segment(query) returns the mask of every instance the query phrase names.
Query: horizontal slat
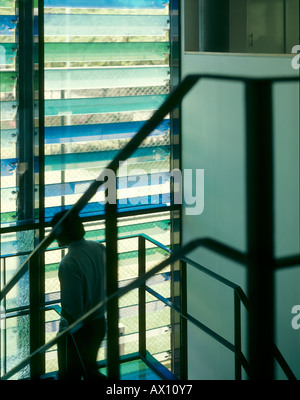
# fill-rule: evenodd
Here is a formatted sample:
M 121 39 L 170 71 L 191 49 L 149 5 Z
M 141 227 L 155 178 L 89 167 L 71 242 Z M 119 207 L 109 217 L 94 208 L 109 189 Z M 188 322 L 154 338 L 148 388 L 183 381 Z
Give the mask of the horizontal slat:
M 136 205 L 128 202 L 128 204 L 119 204 L 119 201 L 117 201 L 118 209 L 123 212 L 133 210 L 143 210 L 151 208 L 155 208 L 163 206 L 167 206 L 170 202 L 170 194 L 167 193 L 160 196 L 159 201 L 155 204 L 151 204 L 151 200 L 150 196 L 146 196 L 133 198 L 130 200 L 135 203 L 140 203 Z M 104 214 L 104 209 L 105 205 L 98 202 L 88 203 L 84 208 L 80 214 L 88 216 L 98 214 Z M 59 210 L 60 212 L 61 207 L 51 207 L 45 209 L 45 216 L 46 220 L 51 219 Z
M 151 199 L 150 196 L 138 197 L 132 199 L 133 205 L 132 203 L 124 204 L 118 204 L 118 208 L 119 212 L 123 212 L 135 210 L 137 211 L 140 210 L 155 209 L 155 208 L 168 206 L 170 203 L 170 194 L 166 193 L 159 197 L 159 201 L 155 204 L 151 203 Z M 82 216 L 104 215 L 104 204 L 100 204 L 98 201 L 93 203 L 88 203 L 84 208 L 80 214 Z M 9 212 L 1 214 L 1 224 L 17 222 L 16 212 Z M 58 212 L 62 209 L 59 205 L 58 207 L 49 207 L 45 209 L 45 220 L 48 221 Z M 36 210 L 36 218 L 38 218 L 38 210 Z
M 111 150 L 109 151 L 92 152 L 84 153 L 68 154 L 45 156 L 45 167 L 46 171 L 50 171 L 63 170 L 73 168 L 93 168 L 92 163 L 97 163 L 101 162 L 106 161 L 108 162 L 114 158 L 118 151 L 119 150 Z M 142 148 L 138 148 L 133 154 L 130 159 L 131 160 L 139 159 L 140 162 L 148 162 L 156 160 L 163 160 L 169 156 L 169 146 L 160 146 L 158 147 Z
M 152 96 L 134 96 L 128 97 L 128 96 L 108 98 L 97 98 L 75 99 L 45 100 L 45 116 L 52 116 L 75 115 L 90 114 L 113 113 L 125 112 L 129 112 L 151 110 L 156 110 L 163 103 L 167 96 L 165 95 L 158 95 Z M 15 117 L 17 110 L 17 101 L 7 101 L 5 102 L 1 102 L 1 121 L 11 120 Z
M 160 173 L 154 173 L 150 175 L 144 175 L 143 177 L 140 175 L 136 176 L 131 176 L 130 179 L 126 177 L 117 178 L 117 189 L 121 190 L 126 189 L 142 187 L 145 187 L 146 182 L 148 182 L 147 186 L 157 185 L 158 183 L 163 184 L 170 182 L 170 174 L 167 172 L 162 172 Z M 92 182 L 92 181 L 80 182 L 76 182 L 62 183 L 50 185 L 46 185 L 45 190 L 45 197 L 52 197 L 65 195 L 66 196 L 68 195 L 81 194 L 85 192 Z M 141 177 L 141 179 L 138 178 Z
M 130 138 L 135 134 L 136 134 L 146 121 L 139 121 L 135 122 L 113 123 L 90 125 L 63 126 L 53 127 L 45 127 L 45 144 L 73 143 L 77 143 L 91 141 L 111 140 L 120 139 L 126 139 Z M 10 148 L 12 143 L 16 142 L 17 131 L 14 129 L 1 130 L 1 144 L 2 148 Z M 168 132 L 170 124 L 170 120 L 166 120 L 154 130 L 150 136 L 157 136 L 164 135 Z M 4 158 L 5 154 L 1 157 Z
M 49 14 L 45 14 L 45 36 L 93 36 L 91 37 L 100 36 L 144 36 L 163 36 L 168 26 L 168 16 L 158 15 L 153 16 L 151 15 L 121 15 L 73 14 L 69 15 Z
M 45 167 L 46 171 L 59 171 L 72 168 L 76 169 L 79 168 L 93 168 L 93 163 L 97 164 L 101 162 L 109 162 L 114 158 L 118 151 L 117 149 L 108 151 L 68 154 L 58 154 L 45 156 Z M 169 146 L 155 146 L 157 147 L 140 148 L 135 151 L 130 159 L 133 160 L 138 159 L 141 163 L 146 162 L 163 160 L 169 156 Z M 7 176 L 12 175 L 16 170 L 18 163 L 18 158 L 1 159 L 1 176 Z M 38 160 L 36 160 L 36 169 L 38 172 Z
M 141 43 L 137 42 L 117 43 L 45 43 L 45 62 L 86 62 L 135 61 L 163 61 L 169 51 L 169 44 L 162 42 L 149 42 Z
M 165 85 L 167 80 L 169 77 L 169 67 L 138 67 L 136 68 L 107 68 L 73 69 L 67 70 L 65 69 L 45 70 L 45 90 L 61 90 L 84 89 L 109 88 L 135 87 L 146 86 L 156 86 Z
M 141 121 L 139 122 L 114 123 L 91 125 L 65 126 L 57 127 L 50 127 L 45 129 L 45 144 L 63 143 L 87 141 L 123 139 L 131 138 L 141 128 L 145 121 Z M 164 135 L 169 128 L 169 120 L 165 120 L 163 124 L 161 124 L 152 132 L 152 136 Z
M 169 78 L 168 72 L 170 70 L 166 67 L 160 67 L 158 68 L 150 67 L 138 69 L 136 68 L 119 70 L 117 69 L 111 72 L 107 69 L 99 70 L 81 70 L 81 81 L 71 82 L 70 79 L 79 79 L 80 74 L 80 70 L 58 71 L 49 70 L 45 71 L 46 79 L 46 90 L 92 90 L 96 88 L 111 89 L 125 88 L 154 87 L 166 86 Z M 16 83 L 17 73 L 13 71 L 2 72 L 0 74 L 0 91 L 3 93 L 11 93 Z
M 145 187 L 145 185 L 148 187 L 155 186 L 159 184 L 164 184 L 170 182 L 170 174 L 167 172 L 155 172 L 151 174 L 138 175 L 130 176 L 130 178 L 124 177 L 117 178 L 117 189 L 121 191 L 125 189 Z M 45 198 L 61 196 L 79 195 L 84 193 L 88 188 L 93 181 L 79 181 L 77 182 L 57 183 L 55 184 L 45 185 Z M 1 197 L 3 202 L 9 203 L 10 199 L 14 198 L 17 194 L 17 188 L 7 188 L 5 189 L 1 189 Z
M 166 98 L 166 95 L 158 95 L 154 96 L 140 96 L 104 98 L 71 99 L 53 100 L 45 100 L 45 115 L 48 116 L 66 115 L 71 114 L 75 115 L 90 114 L 113 113 L 124 112 L 128 112 L 148 110 L 156 110 L 163 103 Z
M 121 36 L 126 37 L 137 36 L 165 36 L 165 30 L 169 28 L 169 16 L 161 15 L 111 15 L 89 14 L 44 14 L 44 33 L 46 38 L 59 36 L 76 37 L 80 36 L 85 37 L 90 36 L 94 37 L 101 36 Z M 14 34 L 18 17 L 13 15 L 0 15 L 0 35 L 5 36 L 10 36 Z M 38 35 L 38 17 L 34 18 L 34 34 Z
M 153 237 L 155 233 L 162 233 L 169 229 L 169 219 L 165 219 L 161 220 L 153 221 L 149 222 L 131 223 L 119 227 L 119 233 L 123 236 L 142 232 L 149 235 L 149 231 L 153 232 L 149 236 Z M 18 251 L 18 246 L 16 241 L 10 240 L 12 241 L 1 242 L 1 253 L 2 257 L 6 257 L 16 255 Z M 101 236 L 105 239 L 105 229 L 99 229 L 95 230 L 86 232 L 86 238 L 92 240 L 96 240 Z M 54 213 L 60 211 L 62 207 L 57 207 L 50 212 Z M 1 217 L 5 217 L 3 213 Z
M 55 8 L 57 7 L 62 8 L 93 8 L 98 9 L 102 8 L 107 9 L 119 8 L 124 9 L 147 8 L 151 9 L 156 8 L 164 8 L 166 3 L 167 5 L 169 0 L 44 0 L 44 7 Z
M 78 90 L 102 88 L 106 89 L 121 88 L 131 88 L 161 86 L 165 86 L 169 78 L 169 67 L 134 67 L 132 68 L 115 68 L 81 69 L 62 70 L 53 69 L 45 71 L 45 90 Z M 11 92 L 16 82 L 17 73 L 13 71 L 1 71 L 0 76 L 0 84 L 1 92 Z

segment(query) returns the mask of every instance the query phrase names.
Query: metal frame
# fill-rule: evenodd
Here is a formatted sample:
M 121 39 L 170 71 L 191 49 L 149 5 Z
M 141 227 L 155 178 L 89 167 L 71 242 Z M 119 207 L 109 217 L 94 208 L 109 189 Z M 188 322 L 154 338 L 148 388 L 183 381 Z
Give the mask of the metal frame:
M 17 174 L 19 190 L 18 197 L 18 215 L 19 219 L 29 222 L 34 221 L 34 40 L 34 27 L 33 0 L 26 1 L 20 0 L 19 5 L 19 21 L 18 68 L 19 80 L 23 84 L 18 86 L 19 104 L 17 123 L 19 128 L 18 143 L 17 147 L 19 163 L 24 166 L 21 173 Z
M 170 0 L 170 46 L 171 90 L 178 86 L 181 79 L 181 17 L 181 2 L 176 0 Z M 183 372 L 185 368 L 185 362 L 183 365 L 184 356 L 187 350 L 183 345 L 184 341 L 182 339 L 187 336 L 187 332 L 184 320 L 179 321 L 180 329 L 174 329 L 175 325 L 178 325 L 178 318 L 176 314 L 171 311 L 171 329 L 172 335 L 171 339 L 172 369 L 175 374 L 179 373 L 182 377 L 186 375 Z M 182 150 L 181 123 L 181 102 L 170 112 L 171 118 L 171 161 L 170 170 L 181 169 L 181 154 Z M 182 207 L 171 208 L 171 246 L 172 250 L 178 250 L 181 246 L 181 217 Z M 173 300 L 179 303 L 184 302 L 186 291 L 186 287 L 183 276 L 179 283 L 179 289 L 174 283 L 177 274 L 183 275 L 181 265 L 178 261 L 176 264 L 171 266 L 171 296 Z M 174 200 L 172 194 L 174 194 L 174 183 L 172 179 L 170 188 L 171 196 L 171 203 L 174 207 Z
M 20 165 L 24 166 L 22 173 L 18 175 L 18 218 L 23 221 L 31 223 L 35 220 L 35 193 L 34 148 L 35 92 L 34 84 L 35 76 L 34 53 L 34 7 L 33 0 L 26 1 L 22 0 L 19 3 L 19 46 L 18 53 L 19 81 L 23 83 L 18 86 L 19 94 L 18 126 L 19 130 L 18 141 L 18 157 Z M 39 261 L 38 257 L 34 257 L 30 262 L 29 275 L 29 332 L 30 338 L 29 342 L 30 352 L 33 352 L 41 343 L 41 328 L 42 322 L 41 318 L 42 314 L 39 310 L 40 302 L 41 268 L 39 268 Z M 39 376 L 39 370 L 41 366 L 41 361 L 37 357 L 31 359 L 30 368 L 31 378 Z
M 247 82 L 246 87 L 246 93 L 247 121 L 246 119 L 247 133 L 246 139 L 247 153 L 246 159 L 247 165 L 247 233 L 249 264 L 248 268 L 249 294 L 250 303 L 253 310 L 250 314 L 250 340 L 249 345 L 251 372 L 253 379 L 265 378 L 263 379 L 274 379 L 274 361 L 273 353 L 274 333 L 274 315 L 273 311 L 265 313 L 265 310 L 274 310 L 274 279 L 273 275 L 274 255 L 273 184 L 273 142 L 272 125 L 273 121 L 272 104 L 272 81 L 268 80 Z M 261 165 L 265 166 L 262 171 Z M 260 362 L 263 358 L 264 363 Z

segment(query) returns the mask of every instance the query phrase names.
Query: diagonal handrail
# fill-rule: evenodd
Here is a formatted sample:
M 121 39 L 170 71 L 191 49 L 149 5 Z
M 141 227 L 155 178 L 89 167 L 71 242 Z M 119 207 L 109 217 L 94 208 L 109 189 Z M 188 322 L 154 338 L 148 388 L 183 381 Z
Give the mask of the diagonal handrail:
M 175 262 L 187 254 L 199 247 L 205 244 L 205 239 L 197 239 L 188 243 L 175 253 L 171 254 L 168 258 L 164 260 L 145 273 L 144 275 L 137 278 L 125 286 L 119 289 L 109 297 L 99 303 L 89 311 L 73 323 L 66 329 L 60 333 L 53 339 L 41 346 L 28 356 L 16 366 L 0 378 L 3 380 L 7 380 L 18 372 L 28 364 L 32 358 L 44 353 L 46 351 L 67 335 L 75 333 L 79 329 L 81 328 L 83 323 L 94 315 L 97 311 L 105 309 L 106 305 L 114 299 L 119 298 L 126 294 L 130 291 L 137 288 L 148 279 L 162 270 L 167 266 Z
M 239 351 L 235 346 L 203 324 L 198 320 L 192 317 L 187 313 L 185 313 L 176 305 L 156 292 L 148 286 L 145 286 L 146 290 L 165 304 L 176 311 L 180 315 L 204 331 L 220 343 L 221 343 L 226 347 L 234 352 L 240 352 L 236 355 L 241 358 L 241 363 L 248 374 L 249 372 L 249 364 L 239 348 Z M 214 272 L 184 255 L 180 260 L 186 264 L 192 266 L 199 271 L 209 276 L 223 284 L 233 289 L 234 293 L 245 307 L 245 309 L 250 313 L 250 303 L 248 297 L 239 285 Z M 275 343 L 273 345 L 274 357 L 289 380 L 297 380 L 297 379 L 290 367 Z M 203 239 L 203 247 L 213 250 L 222 249 L 220 252 L 223 256 L 231 258 L 232 249 L 219 242 L 213 241 L 210 239 Z M 138 236 L 171 254 L 174 252 L 171 249 L 145 234 L 139 234 Z M 243 265 L 243 254 L 237 254 L 235 260 L 240 259 Z M 210 247 L 206 247 L 208 243 Z M 124 239 L 123 237 L 119 239 Z

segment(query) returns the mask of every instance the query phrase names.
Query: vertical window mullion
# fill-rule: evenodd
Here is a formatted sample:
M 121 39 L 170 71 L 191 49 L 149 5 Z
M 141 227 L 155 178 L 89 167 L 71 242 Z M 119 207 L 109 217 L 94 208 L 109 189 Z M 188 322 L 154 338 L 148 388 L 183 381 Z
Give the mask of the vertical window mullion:
M 37 4 L 38 18 L 38 33 L 37 37 L 38 43 L 38 69 L 37 73 L 38 85 L 38 152 L 38 162 L 39 166 L 38 177 L 38 189 L 39 195 L 38 199 L 39 219 L 39 227 L 38 238 L 41 242 L 45 236 L 45 146 L 45 116 L 44 91 L 45 89 L 44 78 L 44 0 L 38 0 Z M 45 279 L 45 252 L 39 256 L 39 297 L 40 305 L 45 304 L 45 288 L 46 284 Z M 39 310 L 39 337 L 40 345 L 44 344 L 46 339 L 45 326 L 45 311 Z M 41 361 L 39 372 L 40 374 L 45 373 L 46 357 L 45 352 L 40 360 Z
M 33 0 L 26 1 L 21 0 L 19 6 L 19 55 L 18 59 L 19 79 L 19 86 L 18 84 L 19 96 L 18 125 L 19 131 L 17 148 L 19 163 L 17 175 L 18 179 L 17 183 L 19 188 L 18 197 L 18 209 L 19 219 L 33 222 L 34 216 L 34 35 Z
M 21 0 L 19 4 L 19 55 L 18 59 L 19 79 L 19 96 L 18 127 L 19 133 L 17 147 L 19 163 L 17 175 L 17 184 L 19 188 L 18 197 L 18 215 L 19 219 L 27 223 L 35 222 L 35 174 L 40 172 L 35 168 L 41 165 L 35 162 L 35 145 L 41 144 L 35 140 L 35 121 L 39 120 L 39 109 L 36 105 L 35 84 L 38 80 L 35 71 L 35 61 L 38 60 L 35 53 L 36 49 L 34 31 L 34 0 Z M 40 308 L 42 284 L 40 272 L 41 270 L 40 265 L 41 257 L 37 255 L 30 259 L 29 264 L 29 333 L 30 353 L 34 352 L 42 343 L 42 328 Z M 30 375 L 31 379 L 39 379 L 42 372 L 42 366 L 41 357 L 37 356 L 32 358 L 30 362 Z

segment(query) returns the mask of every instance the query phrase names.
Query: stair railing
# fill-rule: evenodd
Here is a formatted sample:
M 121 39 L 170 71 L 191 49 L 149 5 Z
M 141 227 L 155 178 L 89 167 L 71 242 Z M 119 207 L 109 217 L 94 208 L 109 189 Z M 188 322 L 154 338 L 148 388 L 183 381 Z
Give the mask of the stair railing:
M 41 355 L 56 344 L 61 339 L 76 332 L 88 318 L 92 318 L 97 311 L 105 308 L 114 297 L 118 299 L 135 289 L 139 289 L 138 317 L 139 315 L 139 357 L 159 374 L 160 372 L 148 357 L 146 345 L 146 302 L 145 293 L 146 291 L 163 303 L 179 314 L 182 318 L 191 323 L 234 353 L 235 357 L 235 380 L 242 380 L 242 367 L 249 376 L 250 371 L 249 364 L 241 349 L 241 302 L 249 312 L 249 301 L 246 295 L 240 286 L 190 259 L 186 255 L 200 247 L 205 247 L 211 249 L 223 248 L 222 254 L 226 256 L 235 254 L 233 258 L 242 262 L 243 258 L 241 254 L 237 254 L 230 248 L 228 248 L 219 242 L 208 239 L 199 239 L 191 242 L 176 252 L 173 251 L 168 247 L 144 234 L 121 237 L 118 240 L 138 238 L 138 248 L 139 270 L 138 277 L 130 283 L 121 288 L 110 297 L 101 302 L 66 329 L 51 340 L 29 355 L 21 362 L 0 378 L 3 380 L 9 379 L 22 369 L 28 365 L 33 358 Z M 189 265 L 207 275 L 227 286 L 232 288 L 234 292 L 234 345 L 204 324 L 168 299 L 164 297 L 148 286 L 145 282 L 176 261 L 181 261 L 184 269 Z M 169 256 L 146 273 L 146 241 L 164 250 Z M 274 356 L 289 380 L 297 380 L 291 369 L 275 344 L 273 346 Z M 174 379 L 173 375 L 169 374 L 170 377 Z M 181 379 L 188 379 L 185 376 Z
M 300 78 L 288 77 L 264 78 L 260 79 L 211 74 L 195 74 L 186 77 L 152 116 L 100 174 L 88 189 L 33 251 L 17 272 L 1 291 L 0 302 L 25 273 L 28 267 L 32 273 L 39 268 L 39 257 L 55 238 L 55 234 L 64 220 L 71 214 L 80 212 L 101 186 L 105 185 L 107 178 L 106 171 L 109 170 L 116 174 L 120 164 L 128 159 L 146 138 L 181 101 L 200 79 L 208 79 L 241 82 L 245 84 L 246 118 L 247 127 L 246 131 L 247 207 L 247 229 L 248 241 L 247 264 L 248 272 L 249 298 L 251 306 L 249 325 L 250 379 L 273 379 L 274 369 L 273 361 L 274 293 L 273 274 L 276 263 L 274 258 L 273 237 L 273 177 L 272 86 L 274 82 L 297 82 Z M 117 210 L 117 204 L 106 202 L 105 209 L 106 240 L 108 269 L 107 280 L 107 295 L 111 300 L 108 305 L 107 314 L 108 344 L 108 376 L 119 380 L 118 312 L 118 299 L 112 295 L 118 291 Z M 214 248 L 214 241 L 210 239 L 201 239 L 211 241 L 205 245 L 212 245 L 214 252 L 224 250 L 236 256 L 237 251 L 220 243 L 220 248 Z M 298 254 L 282 261 L 282 265 L 294 265 L 300 258 Z M 39 308 L 36 300 L 32 299 L 33 306 L 37 312 Z M 263 163 L 265 174 L 260 174 L 260 168 Z M 268 317 L 262 309 L 268 308 Z M 260 224 L 263 219 L 265 224 Z
M 211 329 L 200 321 L 189 314 L 182 305 L 180 307 L 170 300 L 164 297 L 144 283 L 139 287 L 139 321 L 142 321 L 142 326 L 139 330 L 139 352 L 142 359 L 147 363 L 146 346 L 146 331 L 145 327 L 146 313 L 146 302 L 144 293 L 147 292 L 169 307 L 184 319 L 203 331 L 235 354 L 235 380 L 242 380 L 242 366 L 249 377 L 250 373 L 250 367 L 248 362 L 241 349 L 241 303 L 249 313 L 250 307 L 249 300 L 240 286 L 194 261 L 186 256 L 180 257 L 181 267 L 186 270 L 187 266 L 191 266 L 201 272 L 224 285 L 233 289 L 234 297 L 234 343 L 230 342 Z M 164 245 L 144 234 L 139 234 L 138 237 L 139 276 L 143 276 L 146 269 L 146 242 L 153 244 L 167 253 L 172 254 L 173 252 L 170 248 Z M 273 347 L 274 357 L 289 380 L 297 380 L 293 372 L 274 342 Z M 215 241 L 210 243 L 210 248 L 221 248 L 225 249 L 221 243 Z M 232 249 L 228 248 L 222 252 L 223 255 L 232 253 Z M 242 259 L 242 254 L 236 254 L 235 260 Z M 187 376 L 183 376 L 182 379 L 187 379 Z M 203 242 L 204 246 L 209 242 Z M 119 240 L 128 238 L 121 237 Z
M 110 302 L 123 296 L 132 290 L 140 287 L 142 283 L 149 279 L 154 275 L 158 273 L 169 265 L 175 262 L 185 255 L 192 251 L 203 244 L 205 244 L 205 239 L 203 240 L 195 240 L 190 242 L 175 253 L 172 254 L 166 259 L 161 262 L 143 275 L 137 278 L 127 285 L 119 289 L 114 293 L 112 295 L 108 296 L 89 311 L 73 323 L 66 329 L 62 332 L 58 333 L 56 337 L 38 348 L 25 358 L 18 365 L 14 367 L 4 375 L 2 376 L 2 380 L 6 380 L 10 378 L 31 362 L 32 359 L 39 356 L 52 347 L 60 340 L 64 338 L 68 335 L 73 334 L 79 329 L 80 329 L 85 321 L 92 318 L 97 311 L 106 309 Z M 111 376 L 107 375 L 110 379 Z

